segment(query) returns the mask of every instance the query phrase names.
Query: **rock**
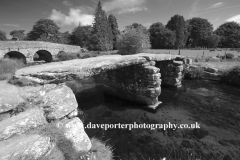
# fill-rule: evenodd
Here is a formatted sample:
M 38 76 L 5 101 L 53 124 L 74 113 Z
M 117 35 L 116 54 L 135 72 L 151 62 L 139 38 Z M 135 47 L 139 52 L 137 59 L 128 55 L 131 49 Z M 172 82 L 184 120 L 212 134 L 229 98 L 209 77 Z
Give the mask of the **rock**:
M 47 119 L 52 120 L 59 119 L 65 116 L 66 116 L 72 112 L 78 107 L 78 103 L 77 102 L 74 94 L 70 88 L 66 86 L 62 85 L 63 86 L 51 85 L 47 85 L 42 91 L 44 105 L 45 107 L 44 108 L 46 115 Z
M 220 76 L 220 75 L 216 73 L 212 73 L 206 72 L 204 71 L 202 74 L 202 78 L 205 79 L 210 80 L 219 81 L 221 77 Z
M 78 118 L 72 118 L 74 119 L 69 119 L 63 120 L 57 123 L 56 126 L 62 131 L 66 138 L 67 139 L 72 142 L 73 147 L 76 152 L 84 153 L 89 151 L 92 145 L 91 146 L 91 142 L 89 138 L 85 132 L 84 130 L 84 126 L 80 119 Z
M 51 143 L 50 138 L 46 136 L 36 135 L 38 134 L 34 134 L 32 135 L 23 135 L 19 137 L 15 137 L 11 139 L 4 141 L 0 141 L 0 159 L 3 160 L 21 160 L 19 159 L 26 160 L 35 160 L 44 159 L 45 155 L 51 151 L 55 146 L 55 145 Z
M 183 65 L 183 61 L 173 61 L 173 64 L 179 66 L 179 65 Z
M 190 58 L 187 58 L 186 60 L 186 64 L 187 64 L 191 65 L 193 62 L 194 61 Z
M 215 68 L 205 67 L 204 68 L 205 73 L 206 72 L 213 73 L 217 73 L 218 71 L 219 70 Z
M 71 119 L 78 116 L 78 109 L 75 109 L 75 110 L 71 112 L 71 113 L 66 116 L 70 119 Z
M 19 134 L 21 134 L 31 129 L 38 127 L 47 123 L 42 110 L 36 108 L 34 109 L 30 109 L 15 116 L 5 119 L 0 122 L 0 140 L 4 140 L 9 138 L 14 135 Z
M 193 135 L 199 139 L 201 139 L 205 137 L 209 134 L 207 130 L 199 129 L 194 129 L 193 131 Z
M 18 87 L 7 83 L 6 81 L 0 81 L 0 112 L 1 113 L 9 111 L 15 108 L 19 105 L 24 102 L 23 98 L 20 95 L 18 89 Z

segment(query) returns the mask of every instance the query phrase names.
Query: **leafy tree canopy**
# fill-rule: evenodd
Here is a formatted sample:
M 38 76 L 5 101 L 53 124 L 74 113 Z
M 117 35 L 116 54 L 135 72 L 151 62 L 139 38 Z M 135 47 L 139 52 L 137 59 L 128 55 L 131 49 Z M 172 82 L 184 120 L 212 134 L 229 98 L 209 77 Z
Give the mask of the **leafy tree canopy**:
M 93 42 L 94 50 L 105 51 L 112 50 L 113 48 L 113 43 L 112 32 L 110 26 L 108 22 L 107 16 L 105 12 L 102 8 L 102 6 L 100 2 L 99 2 L 95 12 L 95 17 L 93 25 L 93 34 L 91 37 L 91 42 Z
M 176 38 L 175 45 L 174 43 L 175 48 L 183 47 L 185 46 L 185 42 L 186 30 L 184 17 L 179 15 L 176 15 L 172 17 L 171 18 L 168 22 L 166 26 L 166 28 L 170 29 L 170 30 L 175 32 Z
M 28 40 L 36 40 L 40 38 L 41 36 L 45 36 L 47 38 L 58 34 L 59 33 L 59 29 L 60 29 L 54 21 L 49 19 L 40 19 L 40 20 L 36 22 L 32 29 L 27 35 Z
M 221 40 L 220 45 L 222 47 L 229 48 L 236 47 L 234 48 L 239 48 L 240 46 L 240 25 L 238 23 L 234 22 L 227 22 L 218 27 L 215 32 L 218 36 L 221 36 Z
M 20 40 L 24 40 L 25 36 L 25 32 L 24 34 L 25 30 L 13 30 L 15 31 L 11 31 L 10 34 L 13 38 L 18 38 Z
M 189 29 L 189 40 L 191 44 L 189 44 L 193 47 L 204 47 L 206 44 L 206 40 L 213 32 L 213 27 L 211 23 L 206 19 L 200 18 L 193 18 L 189 20 L 188 31 Z
M 89 41 L 91 37 L 92 27 L 90 26 L 79 26 L 75 28 L 74 29 L 71 35 L 71 43 L 75 45 L 82 46 L 80 47 L 88 48 Z
M 113 49 L 116 50 L 117 48 L 117 39 L 119 34 L 120 36 L 120 31 L 118 30 L 118 26 L 117 19 L 111 14 L 110 16 L 109 14 L 108 21 L 112 32 L 113 44 Z
M 211 48 L 215 48 L 218 47 L 221 37 L 215 34 L 213 34 L 209 36 L 206 41 L 207 41 L 207 47 Z
M 152 24 L 149 29 L 150 35 L 151 44 L 153 49 L 161 49 L 172 48 L 174 46 L 176 38 L 175 32 L 172 31 L 166 28 L 165 27 L 162 23 L 158 22 Z
M 0 41 L 4 41 L 7 40 L 6 33 L 5 32 L 0 30 Z

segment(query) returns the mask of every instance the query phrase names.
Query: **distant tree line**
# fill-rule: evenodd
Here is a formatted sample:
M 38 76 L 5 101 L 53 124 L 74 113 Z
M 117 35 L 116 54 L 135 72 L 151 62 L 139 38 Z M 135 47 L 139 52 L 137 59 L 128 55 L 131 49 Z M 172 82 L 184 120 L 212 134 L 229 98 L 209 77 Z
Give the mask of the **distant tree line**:
M 95 11 L 95 18 L 92 26 L 82 26 L 80 25 L 73 29 L 72 33 L 67 32 L 61 33 L 60 28 L 55 22 L 49 19 L 41 19 L 35 23 L 31 31 L 25 35 L 24 30 L 15 30 L 9 33 L 13 38 L 19 40 L 42 41 L 57 43 L 77 45 L 92 50 L 99 51 L 120 50 L 124 53 L 130 52 L 139 52 L 146 48 L 159 49 L 170 49 L 191 48 L 195 48 L 199 47 L 204 48 L 214 48 L 218 47 L 225 48 L 240 48 L 240 24 L 233 22 L 224 23 L 215 30 L 213 29 L 213 25 L 206 19 L 195 17 L 186 21 L 182 15 L 174 15 L 165 25 L 160 22 L 153 23 L 148 29 L 142 25 L 137 23 L 125 27 L 125 30 L 121 32 L 119 31 L 116 17 L 111 14 L 108 17 L 102 7 L 101 3 L 99 2 Z M 7 40 L 6 33 L 0 30 L 0 40 L 2 41 Z

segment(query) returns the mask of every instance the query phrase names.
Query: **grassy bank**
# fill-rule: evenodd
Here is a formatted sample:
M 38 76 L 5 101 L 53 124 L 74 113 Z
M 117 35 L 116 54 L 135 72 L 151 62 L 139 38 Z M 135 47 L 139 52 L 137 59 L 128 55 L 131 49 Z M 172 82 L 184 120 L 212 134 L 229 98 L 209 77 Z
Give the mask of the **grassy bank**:
M 0 80 L 9 80 L 16 70 L 20 69 L 21 68 L 25 67 L 25 64 L 20 60 L 12 59 L 8 59 L 4 58 L 6 59 L 0 59 Z

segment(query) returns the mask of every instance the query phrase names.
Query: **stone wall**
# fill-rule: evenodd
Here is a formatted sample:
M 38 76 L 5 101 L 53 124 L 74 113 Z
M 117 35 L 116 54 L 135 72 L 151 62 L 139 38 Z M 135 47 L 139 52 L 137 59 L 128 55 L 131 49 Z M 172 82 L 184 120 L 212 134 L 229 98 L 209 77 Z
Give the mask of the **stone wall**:
M 105 92 L 112 94 L 110 95 L 115 95 L 121 98 L 122 98 L 135 102 L 146 104 L 148 108 L 156 109 L 154 108 L 161 102 L 158 102 L 158 96 L 160 95 L 161 91 L 161 78 L 160 80 L 161 74 L 159 73 L 160 69 L 155 67 L 155 62 L 153 61 L 149 61 L 149 62 L 142 64 L 125 67 L 114 70 L 108 71 L 106 72 L 101 74 L 97 79 L 105 85 Z
M 162 86 L 177 87 L 181 87 L 181 83 L 183 76 L 182 77 L 183 66 L 183 62 L 181 61 L 170 60 L 168 61 L 160 61 L 156 62 L 156 67 L 159 68 L 160 68 L 160 72 L 162 77 Z
M 77 109 L 78 105 L 74 95 L 71 89 L 64 85 L 57 85 L 53 84 L 35 87 L 17 87 L 6 83 L 3 80 L 0 84 L 0 160 L 20 160 L 18 159 L 30 160 L 49 159 L 54 160 L 62 160 L 69 159 L 74 160 L 80 159 L 80 156 L 85 156 L 92 146 L 89 138 L 85 132 L 82 121 L 78 118 L 78 111 Z

